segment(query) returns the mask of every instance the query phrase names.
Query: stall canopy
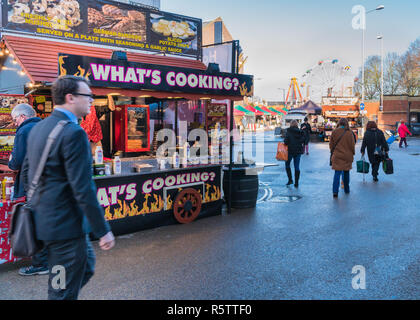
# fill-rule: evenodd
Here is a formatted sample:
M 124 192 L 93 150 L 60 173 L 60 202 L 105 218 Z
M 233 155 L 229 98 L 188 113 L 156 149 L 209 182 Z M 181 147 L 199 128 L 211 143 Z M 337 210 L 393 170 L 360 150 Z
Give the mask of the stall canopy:
M 269 107 L 269 108 L 282 114 L 287 114 L 287 109 L 284 107 L 276 106 L 272 106 L 274 107 Z
M 256 115 L 265 115 L 265 113 L 261 111 L 260 111 L 255 108 L 251 106 L 246 106 L 245 108 L 250 111 Z
M 264 106 L 260 106 L 260 107 L 263 111 L 267 112 L 272 115 L 276 115 L 279 113 L 277 112 L 276 112 L 272 110 L 271 110 L 268 108 Z
M 234 112 L 235 115 L 252 115 L 254 114 L 250 111 L 241 106 L 235 106 L 234 109 L 235 109 Z M 238 113 L 242 113 L 243 114 L 238 114 Z
M 258 111 L 262 112 L 266 115 L 271 115 L 271 112 L 264 110 L 262 106 L 255 106 L 254 108 Z
M 280 114 L 283 115 L 284 113 L 285 112 L 281 112 L 272 107 L 269 107 L 267 108 L 276 114 Z
M 322 113 L 322 108 L 320 107 L 310 100 L 305 103 L 305 104 L 298 108 L 294 109 L 295 110 L 300 110 L 307 111 L 308 114 L 314 114 L 318 115 Z
M 59 62 L 58 64 L 59 53 L 109 59 L 112 57 L 113 50 L 90 45 L 82 45 L 71 43 L 20 37 L 5 35 L 2 40 L 21 67 L 32 83 L 52 83 L 57 77 L 59 73 Z M 189 59 L 170 57 L 165 57 L 134 52 L 127 52 L 127 60 L 140 63 L 151 64 L 175 67 L 195 69 L 204 71 L 208 68 L 200 61 Z M 172 98 L 182 98 L 192 100 L 204 99 L 231 100 L 240 100 L 242 97 L 212 95 L 209 97 L 202 94 L 190 93 L 173 93 L 169 94 Z M 146 90 L 119 89 L 118 93 L 124 95 L 134 97 L 144 96 L 145 97 L 168 98 L 168 92 Z M 92 88 L 93 92 L 98 95 L 105 95 L 117 92 L 111 88 Z M 85 76 L 81 69 L 79 76 Z

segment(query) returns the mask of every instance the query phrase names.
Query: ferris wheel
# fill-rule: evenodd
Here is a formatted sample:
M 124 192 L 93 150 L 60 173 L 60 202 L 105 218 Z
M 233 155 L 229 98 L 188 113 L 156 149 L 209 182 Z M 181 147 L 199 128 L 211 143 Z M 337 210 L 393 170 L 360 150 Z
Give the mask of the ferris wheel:
M 316 103 L 322 103 L 322 97 L 335 97 L 352 96 L 353 94 L 354 75 L 352 75 L 351 68 L 349 65 L 342 64 L 336 59 L 331 60 L 322 60 L 306 71 L 306 72 L 302 77 L 302 82 L 301 87 L 306 89 L 301 90 L 306 93 L 306 97 Z

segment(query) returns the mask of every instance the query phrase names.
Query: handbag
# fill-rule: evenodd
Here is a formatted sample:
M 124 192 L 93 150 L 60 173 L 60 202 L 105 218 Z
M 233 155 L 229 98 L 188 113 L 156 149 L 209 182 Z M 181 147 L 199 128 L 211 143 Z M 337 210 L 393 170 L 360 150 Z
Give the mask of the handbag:
M 393 164 L 393 160 L 387 157 L 387 158 L 383 160 L 383 170 L 385 174 L 390 175 L 388 174 L 393 174 L 394 172 Z
M 48 137 L 48 139 L 37 168 L 32 182 L 30 185 L 27 195 L 27 203 L 17 203 L 13 205 L 12 211 L 11 226 L 8 235 L 13 254 L 15 257 L 28 258 L 40 251 L 43 247 L 42 242 L 36 238 L 33 206 L 31 202 L 34 193 L 38 186 L 40 178 L 44 169 L 52 145 L 64 127 L 69 122 L 62 120 L 57 124 Z
M 363 174 L 369 173 L 369 170 L 370 166 L 369 162 L 366 162 L 364 156 L 360 160 L 356 162 L 357 168 L 357 172 L 360 173 L 365 173 Z
M 288 159 L 288 146 L 285 144 L 279 141 L 277 150 L 276 159 L 279 161 L 287 161 Z
M 330 155 L 330 166 L 332 166 L 332 157 L 335 150 L 335 149 L 339 143 L 343 136 L 344 136 L 348 129 L 345 129 L 345 130 L 342 135 L 341 135 L 337 141 L 337 142 L 332 149 Z

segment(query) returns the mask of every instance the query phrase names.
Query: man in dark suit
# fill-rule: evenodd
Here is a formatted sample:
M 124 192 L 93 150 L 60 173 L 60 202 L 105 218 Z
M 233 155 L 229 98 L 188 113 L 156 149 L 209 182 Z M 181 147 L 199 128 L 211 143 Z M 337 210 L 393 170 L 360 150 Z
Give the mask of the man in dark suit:
M 68 121 L 52 147 L 37 189 L 31 201 L 35 210 L 35 225 L 37 238 L 43 241 L 48 250 L 48 263 L 50 272 L 48 288 L 48 299 L 77 299 L 80 290 L 94 274 L 95 257 L 94 252 L 88 237 L 89 227 L 96 237 L 100 238 L 99 245 L 103 250 L 109 250 L 114 246 L 115 241 L 109 225 L 104 218 L 104 213 L 97 200 L 96 189 L 92 176 L 92 156 L 86 132 L 77 124 L 79 119 L 89 114 L 91 105 L 93 101 L 92 94 L 87 81 L 83 78 L 71 76 L 64 76 L 56 80 L 52 87 L 52 96 L 55 107 L 51 116 L 38 123 L 29 134 L 27 155 L 25 159 L 26 183 L 30 183 L 33 178 L 49 135 L 58 122 L 62 120 Z

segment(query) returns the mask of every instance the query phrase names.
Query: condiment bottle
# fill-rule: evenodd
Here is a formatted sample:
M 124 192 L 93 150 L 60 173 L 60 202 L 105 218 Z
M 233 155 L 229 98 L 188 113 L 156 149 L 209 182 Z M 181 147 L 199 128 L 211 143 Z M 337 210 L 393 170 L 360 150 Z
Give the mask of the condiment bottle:
M 114 174 L 121 174 L 121 161 L 119 157 L 120 156 L 115 156 L 113 160 L 113 170 Z
M 103 164 L 103 151 L 101 146 L 96 146 L 95 155 L 95 163 L 98 164 Z
M 5 188 L 5 200 L 7 201 L 11 200 L 13 188 L 13 179 L 10 177 L 6 177 Z

